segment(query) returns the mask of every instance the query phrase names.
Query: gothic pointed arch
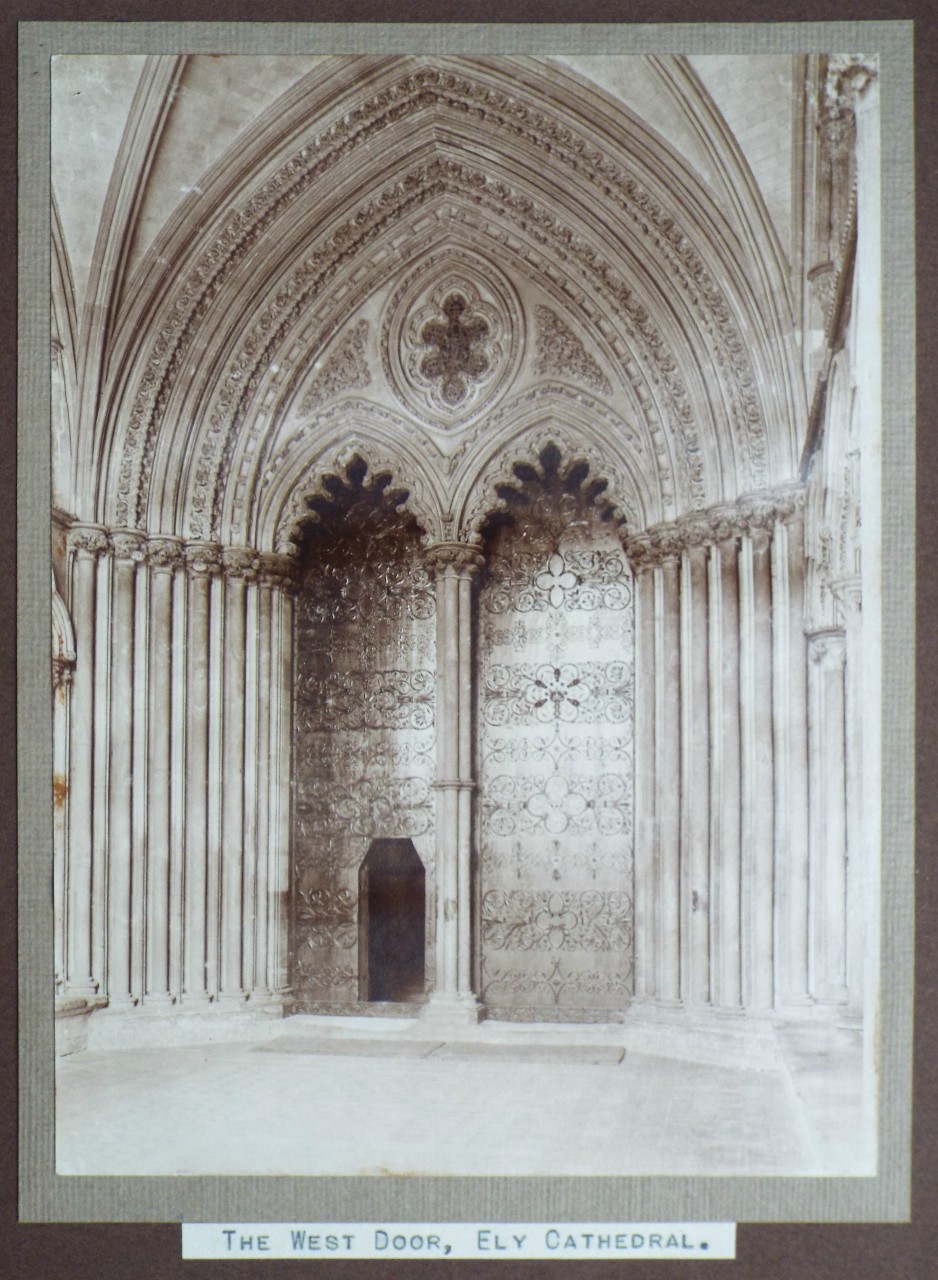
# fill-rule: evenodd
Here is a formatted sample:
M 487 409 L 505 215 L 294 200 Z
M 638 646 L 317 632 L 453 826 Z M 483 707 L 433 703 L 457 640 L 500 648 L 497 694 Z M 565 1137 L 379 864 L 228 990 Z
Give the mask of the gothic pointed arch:
M 643 527 L 645 509 L 649 506 L 648 495 L 636 481 L 624 451 L 611 449 L 604 437 L 602 420 L 571 421 L 565 414 L 550 411 L 554 408 L 549 401 L 546 408 L 539 406 L 533 422 L 524 420 L 510 433 L 505 433 L 478 459 L 459 494 L 457 520 L 462 536 L 471 541 L 480 541 L 485 523 L 492 514 L 506 509 L 507 495 L 517 486 L 519 474 L 532 475 L 543 474 L 545 453 L 558 459 L 557 465 L 568 470 L 575 467 L 585 483 L 603 494 L 602 505 L 606 515 L 617 527 L 632 528 Z
M 616 368 L 645 383 L 648 431 L 667 435 L 683 469 L 678 505 L 689 509 L 788 475 L 798 410 L 771 336 L 770 316 L 778 300 L 751 287 L 744 267 L 748 253 L 713 200 L 649 128 L 573 74 L 498 60 L 361 59 L 358 78 L 336 94 L 337 74 L 320 67 L 207 174 L 198 200 L 186 201 L 137 269 L 131 301 L 116 333 L 102 456 L 108 460 L 105 506 L 111 519 L 130 526 L 144 519 L 195 537 L 231 536 L 231 480 L 252 472 L 258 438 L 269 434 L 284 362 L 316 357 L 355 293 L 363 307 L 370 299 L 357 282 L 370 257 L 386 278 L 400 233 L 434 223 L 470 236 L 512 277 L 524 268 L 548 295 L 558 291 L 592 309 Z M 598 195 L 611 196 L 612 223 L 596 218 Z M 314 341 L 296 352 L 298 330 L 313 323 Z M 159 264 L 173 253 L 180 269 L 170 281 Z M 480 147 L 487 153 L 484 172 L 473 161 Z
M 331 491 L 335 478 L 345 476 L 353 463 L 363 463 L 372 484 L 378 480 L 391 485 L 400 498 L 399 505 L 416 518 L 427 537 L 444 536 L 443 502 L 434 476 L 402 422 L 366 402 L 354 401 L 320 415 L 315 421 L 318 446 L 313 452 L 303 439 L 273 458 L 267 468 L 265 501 L 260 506 L 251 533 L 259 545 L 273 544 L 281 552 L 296 544 L 312 511 L 315 515 L 318 500 Z

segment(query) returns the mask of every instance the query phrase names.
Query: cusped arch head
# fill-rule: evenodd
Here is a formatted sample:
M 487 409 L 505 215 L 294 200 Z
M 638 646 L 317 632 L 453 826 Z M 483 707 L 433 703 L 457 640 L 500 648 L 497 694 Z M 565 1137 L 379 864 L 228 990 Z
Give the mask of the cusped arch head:
M 623 534 L 643 525 L 643 514 L 639 496 L 623 470 L 591 440 L 563 429 L 555 422 L 546 422 L 522 432 L 489 456 L 468 485 L 458 516 L 458 526 L 462 540 L 472 543 L 481 543 L 489 517 L 509 509 L 512 495 L 520 490 L 526 481 L 556 475 L 575 487 L 603 518 L 618 526 Z
M 343 444 L 323 453 L 314 463 L 307 467 L 282 508 L 274 525 L 274 548 L 279 554 L 298 555 L 307 527 L 327 519 L 331 509 L 339 510 L 340 499 L 358 492 L 380 498 L 387 509 L 405 512 L 412 516 L 427 540 L 436 540 L 442 536 L 442 518 L 436 496 L 418 479 L 415 484 L 411 469 L 372 443 L 347 438 Z

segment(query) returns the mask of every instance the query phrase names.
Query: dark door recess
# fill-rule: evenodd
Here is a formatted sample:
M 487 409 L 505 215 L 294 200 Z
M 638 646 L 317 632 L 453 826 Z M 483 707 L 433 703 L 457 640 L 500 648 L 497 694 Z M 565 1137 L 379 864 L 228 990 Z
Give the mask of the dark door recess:
M 359 876 L 359 949 L 360 999 L 373 1002 L 409 1002 L 423 996 L 425 963 L 425 869 L 410 839 L 388 838 L 373 841 L 361 866 Z

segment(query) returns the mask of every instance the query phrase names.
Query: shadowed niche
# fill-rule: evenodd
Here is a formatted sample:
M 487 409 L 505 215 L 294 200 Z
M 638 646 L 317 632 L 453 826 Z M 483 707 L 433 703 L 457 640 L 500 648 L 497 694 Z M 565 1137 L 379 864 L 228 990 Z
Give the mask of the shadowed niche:
M 489 542 L 504 525 L 537 524 L 547 523 L 558 532 L 572 523 L 598 522 L 615 526 L 616 518 L 614 505 L 604 497 L 608 489 L 608 483 L 604 478 L 590 475 L 589 463 L 582 459 L 574 459 L 565 463 L 561 450 L 555 443 L 548 443 L 539 452 L 536 463 L 518 462 L 512 467 L 515 483 L 503 483 L 496 486 L 496 492 L 504 507 L 489 514 L 482 528 L 483 538 Z
M 359 999 L 372 1002 L 409 1002 L 423 994 L 425 965 L 425 869 L 410 839 L 374 839 L 359 871 Z

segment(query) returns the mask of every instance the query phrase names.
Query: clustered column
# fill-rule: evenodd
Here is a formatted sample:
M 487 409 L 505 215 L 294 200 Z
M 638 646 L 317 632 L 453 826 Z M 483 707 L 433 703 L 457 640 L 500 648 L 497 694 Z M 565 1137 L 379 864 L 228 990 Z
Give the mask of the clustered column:
M 435 576 L 437 613 L 437 770 L 436 873 L 437 879 L 436 988 L 428 1006 L 428 1015 L 476 1022 L 481 1014 L 472 983 L 472 792 L 475 785 L 472 766 L 472 582 L 483 562 L 479 551 L 468 545 L 448 541 L 431 547 L 428 559 Z
M 61 995 L 122 1007 L 279 1007 L 287 996 L 286 979 L 293 566 L 284 556 L 78 524 L 70 532 L 70 601 L 77 655 L 68 718 L 68 824 L 57 879 L 63 923 Z
M 636 996 L 659 1004 L 708 1004 L 729 1012 L 803 1003 L 808 999 L 807 832 L 808 824 L 806 683 L 801 491 L 791 489 L 705 512 L 631 539 L 626 547 L 637 579 L 638 629 L 636 720 L 637 823 L 636 828 Z

